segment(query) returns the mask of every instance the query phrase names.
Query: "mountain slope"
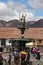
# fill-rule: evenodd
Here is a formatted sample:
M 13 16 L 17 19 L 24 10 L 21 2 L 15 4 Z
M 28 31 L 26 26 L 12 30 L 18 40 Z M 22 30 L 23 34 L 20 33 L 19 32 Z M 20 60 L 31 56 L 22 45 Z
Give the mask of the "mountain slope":
M 43 27 L 43 19 L 41 19 L 39 20 L 35 23 L 30 26 L 32 27 Z
M 0 20 L 0 27 L 21 27 L 21 22 L 18 20 L 12 20 L 8 21 Z M 26 28 L 33 27 L 40 27 L 38 28 L 43 27 L 43 19 L 41 19 L 37 21 L 33 21 L 25 22 L 25 26 Z

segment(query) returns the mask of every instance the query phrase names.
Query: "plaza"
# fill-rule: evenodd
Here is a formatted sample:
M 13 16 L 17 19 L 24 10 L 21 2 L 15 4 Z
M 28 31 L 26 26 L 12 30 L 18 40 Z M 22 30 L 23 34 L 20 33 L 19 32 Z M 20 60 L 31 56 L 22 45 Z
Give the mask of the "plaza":
M 40 51 L 40 52 L 42 55 L 41 55 L 42 57 L 41 57 L 41 62 L 40 63 L 42 65 L 43 64 L 43 35 L 42 34 L 43 34 L 43 28 L 34 28 L 33 27 L 31 28 L 31 27 L 27 28 L 25 27 L 25 18 L 23 18 L 23 21 L 24 23 L 21 24 L 21 27 L 19 27 L 18 28 L 17 27 L 15 28 L 15 27 L 5 27 L 4 28 L 2 27 L 0 28 L 0 47 L 3 48 L 3 51 L 5 54 L 2 55 L 5 57 L 6 56 L 6 58 L 8 57 L 8 53 L 10 49 L 10 46 L 12 49 L 13 47 L 18 47 L 19 48 L 19 50 L 22 50 L 23 47 L 25 49 L 26 48 L 26 43 L 28 44 L 29 43 L 31 44 L 28 46 L 29 47 L 31 48 L 31 47 L 38 47 Z M 30 53 L 30 61 L 32 65 L 35 65 L 37 61 Z M 11 64 L 14 63 L 14 60 L 13 60 L 14 59 L 12 55 L 12 59 L 11 59 L 12 61 L 11 61 Z M 31 42 L 33 42 L 31 43 Z M 33 44 L 32 43 L 33 43 Z M 32 44 L 32 45 L 31 45 Z
M 31 54 L 30 60 L 31 64 L 34 65 L 35 65 L 37 61 Z M 43 54 L 41 52 L 41 60 L 40 65 L 43 65 Z M 14 60 L 14 58 L 12 54 L 11 64 L 12 65 L 12 64 L 15 65 Z M 3 53 L 3 58 L 4 56 L 7 60 L 8 54 L 9 53 Z

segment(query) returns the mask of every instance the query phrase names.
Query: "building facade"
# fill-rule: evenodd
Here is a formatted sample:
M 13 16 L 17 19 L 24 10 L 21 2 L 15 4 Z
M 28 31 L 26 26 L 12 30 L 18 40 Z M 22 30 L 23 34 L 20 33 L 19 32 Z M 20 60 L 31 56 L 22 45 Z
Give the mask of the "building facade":
M 0 28 L 0 47 L 2 43 L 2 45 L 6 45 L 4 43 L 8 44 L 7 43 L 7 41 L 11 39 L 21 39 L 21 33 L 20 29 L 16 28 Z M 32 40 L 34 44 L 35 45 L 39 45 L 37 46 L 41 45 L 42 47 L 43 43 L 43 28 L 28 28 L 30 29 L 26 29 L 24 33 L 24 38 L 30 40 L 28 39 L 32 39 Z M 6 41 L 6 42 L 5 43 L 5 41 Z

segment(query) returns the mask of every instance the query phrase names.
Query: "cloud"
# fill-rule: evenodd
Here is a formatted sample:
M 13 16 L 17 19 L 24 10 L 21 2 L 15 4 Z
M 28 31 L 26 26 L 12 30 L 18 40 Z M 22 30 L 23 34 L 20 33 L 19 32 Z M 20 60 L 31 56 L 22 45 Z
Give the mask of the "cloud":
M 18 12 L 19 13 L 23 11 L 24 11 L 26 6 L 20 3 L 17 3 L 12 1 L 8 1 L 7 5 L 9 5 L 7 6 L 13 10 L 17 10 Z
M 43 16 L 36 16 L 38 17 L 34 17 L 35 22 L 36 21 L 42 19 L 43 19 Z
M 40 10 L 43 11 L 43 0 L 28 0 L 28 2 L 32 7 Z
M 0 3 L 0 16 L 4 16 L 8 15 L 13 14 L 13 12 L 5 3 L 1 2 Z
M 19 14 L 21 14 L 21 13 L 25 8 L 25 6 L 19 3 L 17 4 L 18 3 L 14 3 L 11 1 L 6 2 L 8 3 L 0 2 L 0 19 L 10 20 L 13 19 L 18 19 L 19 18 Z
M 11 0 L 10 0 L 6 3 L 4 2 L 0 2 L 0 19 L 8 21 L 9 20 L 15 19 L 19 19 L 19 14 L 21 18 L 22 13 L 23 14 L 28 16 L 26 16 L 26 21 L 35 20 L 36 20 L 40 18 L 41 18 L 41 16 L 39 17 L 35 17 L 34 13 L 35 12 L 26 8 L 26 5 L 24 5 L 21 3 L 16 3 Z M 43 18 L 43 17 L 42 16 L 42 18 Z
M 27 10 L 25 5 L 24 5 L 20 3 L 18 3 L 18 4 L 12 1 L 8 1 L 7 3 L 1 2 L 0 3 L 0 19 L 9 20 L 15 19 L 19 19 L 19 13 L 21 17 L 22 14 L 26 15 L 24 14 L 27 14 L 26 20 L 30 20 L 29 19 L 28 17 L 32 18 L 32 16 L 34 16 L 33 12 Z

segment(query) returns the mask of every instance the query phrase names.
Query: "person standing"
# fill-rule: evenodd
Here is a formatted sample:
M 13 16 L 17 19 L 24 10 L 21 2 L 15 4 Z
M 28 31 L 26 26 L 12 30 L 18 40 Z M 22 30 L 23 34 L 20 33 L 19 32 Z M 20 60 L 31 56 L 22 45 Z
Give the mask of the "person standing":
M 41 59 L 40 61 L 41 56 L 40 55 L 40 51 L 38 51 L 36 59 L 37 59 L 37 61 L 36 65 L 40 65 Z
M 9 65 L 11 65 L 11 55 L 12 57 L 11 50 L 11 46 L 9 49 L 8 61 Z
M 25 61 L 27 53 L 26 50 L 23 49 L 21 53 L 21 65 L 26 65 Z
M 2 52 L 0 52 L 0 65 L 3 65 L 3 61 Z
M 30 59 L 30 52 L 28 48 L 26 60 L 27 65 L 31 63 L 29 61 Z
M 16 49 L 14 51 L 14 63 L 17 65 L 19 65 L 20 60 L 20 56 L 19 51 L 20 50 Z

